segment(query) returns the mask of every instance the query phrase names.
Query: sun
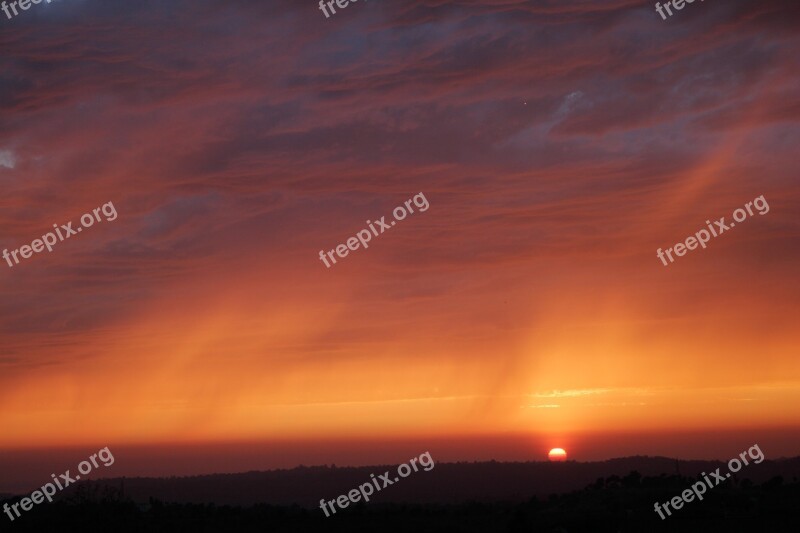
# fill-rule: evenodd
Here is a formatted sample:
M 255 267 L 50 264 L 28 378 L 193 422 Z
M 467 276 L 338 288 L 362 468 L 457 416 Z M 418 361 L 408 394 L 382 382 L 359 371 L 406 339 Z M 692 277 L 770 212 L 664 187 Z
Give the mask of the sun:
M 566 451 L 561 448 L 554 448 L 549 451 L 548 455 L 548 459 L 552 462 L 561 462 L 566 461 L 567 457 Z

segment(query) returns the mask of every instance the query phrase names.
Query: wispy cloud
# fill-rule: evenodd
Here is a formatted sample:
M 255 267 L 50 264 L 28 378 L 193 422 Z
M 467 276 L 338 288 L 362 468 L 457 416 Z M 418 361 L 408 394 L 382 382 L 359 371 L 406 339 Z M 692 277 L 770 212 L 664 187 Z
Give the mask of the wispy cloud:
M 586 396 L 604 394 L 617 390 L 618 389 L 604 388 L 597 388 L 593 389 L 576 389 L 560 391 L 557 390 L 549 393 L 539 393 L 531 394 L 530 397 L 543 398 L 551 398 L 574 397 Z
M 0 428 L 0 442 L 25 445 L 94 437 L 140 440 L 302 435 L 371 434 L 378 423 L 387 432 L 529 430 L 533 418 L 571 419 L 579 427 L 630 425 L 632 408 L 614 409 L 600 419 L 589 404 L 636 403 L 653 390 L 640 420 L 666 427 L 684 427 L 687 409 L 735 427 L 756 419 L 767 425 L 798 419 L 791 390 L 746 388 L 800 376 L 796 345 L 800 205 L 795 162 L 800 75 L 795 62 L 800 36 L 783 0 L 706 2 L 702 13 L 666 25 L 649 6 L 627 0 L 538 2 L 421 0 L 372 3 L 327 21 L 313 3 L 293 1 L 107 2 L 66 2 L 4 25 L 0 37 L 0 117 L 1 245 L 12 249 L 110 199 L 125 217 L 21 268 L 0 270 Z M 760 193 L 770 199 L 771 214 L 666 274 L 654 254 L 713 215 L 720 216 Z M 357 230 L 421 190 L 433 208 L 332 273 L 321 268 L 315 252 Z M 762 410 L 754 417 L 698 387 L 740 386 L 723 394 Z
M 9 150 L 0 150 L 0 166 L 11 169 L 15 168 L 16 162 L 16 158 L 13 152 Z

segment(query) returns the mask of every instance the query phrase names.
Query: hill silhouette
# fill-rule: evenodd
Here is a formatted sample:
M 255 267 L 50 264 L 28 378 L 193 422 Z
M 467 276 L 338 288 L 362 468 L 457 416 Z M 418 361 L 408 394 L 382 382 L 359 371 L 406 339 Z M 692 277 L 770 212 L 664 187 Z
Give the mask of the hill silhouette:
M 690 503 L 663 521 L 653 511 L 653 503 L 667 501 L 697 481 L 697 473 L 715 470 L 722 463 L 711 461 L 678 461 L 665 458 L 635 457 L 595 463 L 439 463 L 431 472 L 418 472 L 388 488 L 367 504 L 360 502 L 327 518 L 317 506 L 320 498 L 332 499 L 388 467 L 360 468 L 306 467 L 275 471 L 165 479 L 113 479 L 80 483 L 52 504 L 40 505 L 13 522 L 13 531 L 26 532 L 60 531 L 103 532 L 313 532 L 317 531 L 384 532 L 577 532 L 744 531 L 796 532 L 800 519 L 800 485 L 796 476 L 800 459 L 769 461 L 748 468 L 706 493 L 705 500 Z M 224 504 L 222 500 L 256 500 L 269 498 L 295 502 L 290 504 Z M 581 488 L 559 492 L 557 487 L 571 485 L 600 472 L 604 472 Z M 12 530 L 4 519 L 0 530 Z M 633 464 L 639 468 L 622 473 Z
M 725 464 L 720 461 L 679 461 L 663 457 L 638 456 L 595 462 L 479 462 L 437 463 L 433 470 L 416 472 L 372 496 L 373 502 L 458 503 L 466 501 L 489 502 L 505 501 L 514 502 L 526 501 L 533 496 L 542 497 L 582 489 L 600 477 L 623 476 L 634 470 L 644 476 L 681 475 L 695 478 L 702 472 L 710 472 L 719 467 L 725 472 Z M 163 478 L 118 478 L 90 482 L 83 485 L 99 485 L 90 490 L 101 491 L 106 487 L 124 491 L 125 497 L 141 504 L 152 498 L 173 503 L 211 503 L 219 505 L 252 505 L 261 503 L 318 507 L 320 498 L 331 499 L 371 480 L 370 474 L 380 475 L 387 470 L 394 476 L 396 465 L 378 465 L 365 467 L 318 466 L 245 473 Z M 779 475 L 790 481 L 800 476 L 800 458 L 768 461 L 747 466 L 734 476 L 734 483 L 747 478 L 758 485 Z

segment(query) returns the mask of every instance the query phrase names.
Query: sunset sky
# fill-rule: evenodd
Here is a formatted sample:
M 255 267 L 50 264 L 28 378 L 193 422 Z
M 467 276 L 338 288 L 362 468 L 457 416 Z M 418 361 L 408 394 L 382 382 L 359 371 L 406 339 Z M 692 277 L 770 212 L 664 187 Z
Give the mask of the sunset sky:
M 35 5 L 12 20 L 0 18 L 0 248 L 14 250 L 110 201 L 119 214 L 15 266 L 0 264 L 0 468 L 7 469 L 24 453 L 73 448 L 83 457 L 107 445 L 168 454 L 171 447 L 259 444 L 293 448 L 291 459 L 236 464 L 236 468 L 363 462 L 399 442 L 413 442 L 412 454 L 428 448 L 437 460 L 504 458 L 543 460 L 549 447 L 561 446 L 577 461 L 640 453 L 722 459 L 757 441 L 768 457 L 800 455 L 800 308 L 800 189 L 797 160 L 800 125 L 799 11 L 797 1 L 697 1 L 663 22 L 649 2 L 627 0 L 561 1 L 361 1 L 326 19 L 314 1 L 66 1 Z M 317 257 L 422 191 L 431 208 L 414 214 L 328 270 Z M 763 195 L 770 207 L 665 267 L 655 255 Z M 170 466 L 133 468 L 118 459 L 117 472 L 171 474 Z M 408 457 L 387 452 L 379 459 L 399 463 Z

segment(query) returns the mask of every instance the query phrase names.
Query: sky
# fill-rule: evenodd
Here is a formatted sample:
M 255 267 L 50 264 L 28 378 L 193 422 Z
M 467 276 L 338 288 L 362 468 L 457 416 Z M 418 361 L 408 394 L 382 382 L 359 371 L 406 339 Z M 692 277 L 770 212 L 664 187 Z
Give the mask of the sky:
M 790 0 L 695 2 L 664 21 L 647 1 L 406 1 L 356 2 L 327 19 L 313 2 L 63 0 L 0 19 L 0 247 L 13 251 L 111 201 L 116 214 L 13 266 L 0 261 L 0 465 L 10 477 L 23 456 L 34 462 L 63 449 L 84 457 L 108 445 L 161 459 L 184 449 L 205 450 L 206 459 L 186 460 L 181 472 L 201 472 L 215 456 L 219 470 L 383 460 L 397 464 L 429 447 L 434 458 L 543 460 L 549 447 L 562 447 L 577 461 L 650 453 L 686 458 L 726 458 L 757 442 L 768 457 L 800 455 L 800 371 L 798 322 L 800 234 L 796 148 L 800 135 L 799 6 Z M 418 194 L 429 203 L 329 268 L 318 258 Z M 761 196 L 761 210 L 665 267 L 655 251 L 670 248 Z M 141 460 L 118 471 L 168 475 L 178 466 Z M 237 446 L 250 446 L 234 466 L 222 458 Z

